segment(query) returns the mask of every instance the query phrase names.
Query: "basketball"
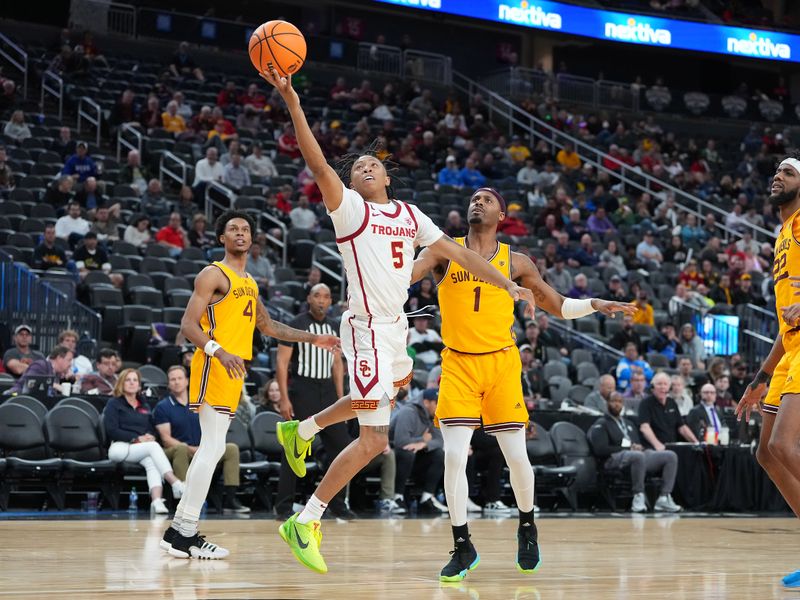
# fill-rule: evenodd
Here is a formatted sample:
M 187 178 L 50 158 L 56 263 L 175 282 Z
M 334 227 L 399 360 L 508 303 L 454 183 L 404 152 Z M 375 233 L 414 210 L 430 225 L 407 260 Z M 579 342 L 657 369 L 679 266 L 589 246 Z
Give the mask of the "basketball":
M 304 37 L 297 27 L 287 21 L 279 20 L 273 20 L 260 25 L 253 33 L 249 41 L 248 50 L 251 62 L 260 73 L 268 73 L 270 65 L 280 76 L 287 76 L 298 72 L 304 63 L 307 49 Z

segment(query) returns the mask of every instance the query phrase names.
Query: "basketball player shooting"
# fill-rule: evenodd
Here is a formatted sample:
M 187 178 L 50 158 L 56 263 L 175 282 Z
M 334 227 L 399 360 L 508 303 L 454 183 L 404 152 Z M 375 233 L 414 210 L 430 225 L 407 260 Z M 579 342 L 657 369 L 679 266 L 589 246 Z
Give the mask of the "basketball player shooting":
M 800 287 L 800 160 L 796 157 L 788 157 L 780 163 L 773 178 L 769 199 L 772 204 L 779 209 L 782 225 L 774 247 L 773 281 L 779 330 L 772 349 L 746 390 L 736 408 L 737 417 L 749 420 L 752 409 L 760 404 L 763 421 L 756 457 L 795 514 L 800 518 L 800 304 L 794 303 L 792 287 Z M 784 577 L 782 581 L 786 587 L 800 588 L 800 569 Z
M 479 556 L 470 539 L 467 522 L 468 485 L 466 467 L 473 430 L 481 425 L 487 433 L 495 436 L 509 468 L 511 484 L 519 511 L 518 546 L 515 565 L 523 573 L 534 573 L 540 564 L 537 530 L 534 521 L 534 474 L 527 455 L 525 429 L 528 423 L 528 413 L 523 397 L 521 381 L 522 367 L 513 332 L 514 307 L 508 296 L 479 280 L 457 261 L 447 261 L 425 249 L 415 262 L 412 278 L 415 282 L 431 272 L 438 283 L 438 296 L 442 320 L 441 332 L 445 347 L 442 353 L 442 372 L 436 416 L 444 439 L 445 463 L 444 482 L 455 548 L 440 574 L 441 581 L 458 581 L 479 564 Z M 469 230 L 465 238 L 456 238 L 456 242 L 477 252 L 505 276 L 532 291 L 539 307 L 559 318 L 576 319 L 598 311 L 613 318 L 617 312 L 632 314 L 638 309 L 632 304 L 593 299 L 576 300 L 563 297 L 545 282 L 529 257 L 511 250 L 509 245 L 497 241 L 497 226 L 505 218 L 506 202 L 497 190 L 484 187 L 474 191 L 468 209 Z
M 416 207 L 390 198 L 390 180 L 384 164 L 372 153 L 348 157 L 338 174 L 327 162 L 308 124 L 290 78 L 280 77 L 272 71 L 261 76 L 278 90 L 285 101 L 294 126 L 300 150 L 321 191 L 327 212 L 331 216 L 348 278 L 348 310 L 343 314 L 341 324 L 342 347 L 348 366 L 351 389 L 349 401 L 343 400 L 301 423 L 290 421 L 279 425 L 278 434 L 290 465 L 300 478 L 305 475 L 304 457 L 309 451 L 314 435 L 327 425 L 357 416 L 360 427 L 359 437 L 337 456 L 302 512 L 291 516 L 278 530 L 299 562 L 316 572 L 327 573 L 327 567 L 319 549 L 321 539 L 320 520 L 328 502 L 387 445 L 391 409 L 397 390 L 411 380 L 413 363 L 406 350 L 408 324 L 403 309 L 411 279 L 416 246 L 426 246 L 432 256 L 462 264 L 478 277 L 504 291 L 510 301 L 523 300 L 528 302 L 527 310 L 532 316 L 534 307 L 533 294 L 505 277 L 478 254 L 453 241 Z
M 225 450 L 226 436 L 230 421 L 235 415 L 246 374 L 246 361 L 251 360 L 254 328 L 258 328 L 261 333 L 285 341 L 307 342 L 331 351 L 339 347 L 339 339 L 331 335 L 317 335 L 295 329 L 272 320 L 260 299 L 256 281 L 244 271 L 255 226 L 248 213 L 232 210 L 221 214 L 216 223 L 216 237 L 225 249 L 225 258 L 204 268 L 197 276 L 194 289 L 181 323 L 181 331 L 197 348 L 192 360 L 189 399 L 189 409 L 199 413 L 201 440 L 187 472 L 185 488 L 171 525 L 166 531 L 159 545 L 170 554 L 180 558 L 219 559 L 229 556 L 228 550 L 205 540 L 197 531 L 201 508 L 206 498 L 213 473 Z

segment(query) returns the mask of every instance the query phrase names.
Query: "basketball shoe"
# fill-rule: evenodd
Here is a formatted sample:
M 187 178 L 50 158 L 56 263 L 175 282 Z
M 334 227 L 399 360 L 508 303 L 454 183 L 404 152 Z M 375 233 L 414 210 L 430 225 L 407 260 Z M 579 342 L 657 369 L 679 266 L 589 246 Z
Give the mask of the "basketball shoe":
M 311 455 L 311 447 L 314 437 L 308 440 L 304 440 L 297 434 L 299 421 L 293 420 L 294 421 L 278 422 L 276 430 L 278 442 L 283 446 L 287 462 L 295 474 L 302 479 L 306 474 L 306 469 L 305 458 Z
M 306 524 L 297 523 L 298 512 L 296 513 L 279 527 L 279 533 L 281 537 L 289 546 L 297 560 L 306 567 L 319 573 L 327 573 L 327 566 L 320 552 L 322 537 L 320 521 L 312 521 Z
M 537 530 L 535 525 L 525 525 L 518 528 L 518 549 L 516 565 L 519 571 L 526 574 L 531 574 L 537 571 L 541 565 L 541 561 L 537 537 Z
M 480 562 L 480 557 L 469 538 L 465 539 L 460 537 L 456 540 L 454 550 L 450 551 L 451 559 L 440 572 L 440 581 L 447 582 L 453 582 L 460 581 L 464 579 L 468 571 L 474 570 Z
M 230 553 L 228 550 L 206 541 L 204 536 L 199 534 L 189 537 L 184 536 L 170 527 L 165 534 L 160 544 L 163 549 L 168 542 L 171 545 L 167 552 L 171 555 L 180 558 L 195 558 L 203 560 L 213 560 L 222 559 L 228 557 Z M 175 533 L 169 534 L 170 530 Z

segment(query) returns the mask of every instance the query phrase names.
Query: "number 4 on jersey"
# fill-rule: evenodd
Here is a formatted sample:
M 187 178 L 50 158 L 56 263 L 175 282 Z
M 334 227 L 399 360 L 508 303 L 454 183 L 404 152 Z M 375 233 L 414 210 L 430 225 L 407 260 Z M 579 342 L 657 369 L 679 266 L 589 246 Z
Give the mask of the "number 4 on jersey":
M 250 322 L 252 322 L 253 316 L 253 301 L 251 298 L 242 314 L 245 316 L 249 317 Z

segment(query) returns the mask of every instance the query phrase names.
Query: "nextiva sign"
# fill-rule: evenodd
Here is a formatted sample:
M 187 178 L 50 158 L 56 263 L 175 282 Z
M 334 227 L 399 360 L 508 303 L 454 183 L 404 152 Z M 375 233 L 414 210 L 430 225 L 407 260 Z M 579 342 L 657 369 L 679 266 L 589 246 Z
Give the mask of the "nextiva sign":
M 682 49 L 761 59 L 800 62 L 800 35 L 711 24 L 616 12 L 543 0 L 373 0 L 379 2 L 412 8 L 439 12 L 538 29 L 555 31 L 609 41 Z

